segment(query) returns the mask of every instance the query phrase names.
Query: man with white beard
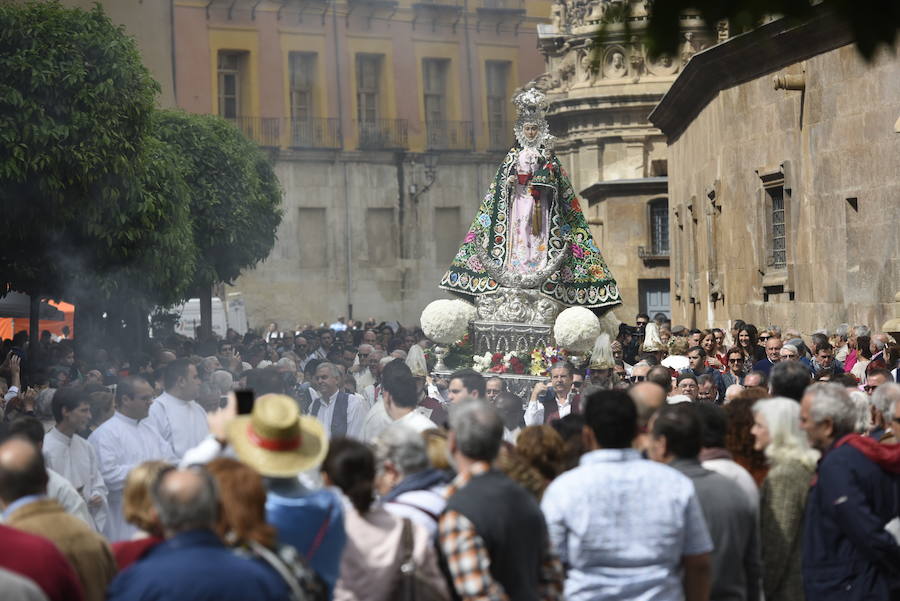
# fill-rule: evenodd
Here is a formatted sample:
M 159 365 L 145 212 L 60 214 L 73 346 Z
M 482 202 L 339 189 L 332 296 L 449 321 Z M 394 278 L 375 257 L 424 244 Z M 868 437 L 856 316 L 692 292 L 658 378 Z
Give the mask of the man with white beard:
M 154 394 L 153 389 L 144 378 L 137 376 L 124 378 L 118 383 L 116 394 L 116 413 L 91 434 L 88 440 L 95 450 L 99 460 L 100 470 L 109 492 L 109 504 L 112 516 L 109 538 L 113 541 L 129 540 L 138 529 L 125 521 L 123 513 L 123 494 L 127 477 L 132 468 L 145 461 L 162 460 L 177 464 L 177 459 L 169 446 L 148 422 L 147 418 Z

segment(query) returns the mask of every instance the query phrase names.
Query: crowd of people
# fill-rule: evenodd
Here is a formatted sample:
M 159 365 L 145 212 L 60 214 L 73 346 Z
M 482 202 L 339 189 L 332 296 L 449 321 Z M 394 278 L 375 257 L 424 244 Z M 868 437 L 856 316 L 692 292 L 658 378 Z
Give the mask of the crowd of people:
M 33 349 L 23 332 L 4 344 L 2 422 L 0 441 L 0 587 L 4 599 L 202 599 L 469 600 L 646 599 L 700 601 L 900 599 L 900 447 L 892 429 L 898 421 L 897 341 L 862 325 L 809 334 L 738 322 L 728 329 L 691 330 L 642 314 L 612 342 L 599 342 L 585 366 L 561 360 L 524 396 L 504 378 L 463 368 L 441 378 L 431 372 L 428 340 L 420 330 L 389 323 L 338 321 L 281 332 L 275 323 L 261 333 L 199 342 L 175 336 L 153 343 L 146 354 L 76 346 L 42 336 Z

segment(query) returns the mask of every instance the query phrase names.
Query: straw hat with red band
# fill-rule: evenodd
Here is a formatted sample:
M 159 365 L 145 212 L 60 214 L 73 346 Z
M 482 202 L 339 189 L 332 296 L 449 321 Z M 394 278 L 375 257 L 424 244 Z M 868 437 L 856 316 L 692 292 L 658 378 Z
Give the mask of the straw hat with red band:
M 279 477 L 292 477 L 303 471 L 321 464 L 328 450 L 328 442 L 323 426 L 315 418 L 300 415 L 297 404 L 291 397 L 275 394 L 267 394 L 256 399 L 251 415 L 237 417 L 228 426 L 228 439 L 240 460 L 257 470 L 262 476 Z

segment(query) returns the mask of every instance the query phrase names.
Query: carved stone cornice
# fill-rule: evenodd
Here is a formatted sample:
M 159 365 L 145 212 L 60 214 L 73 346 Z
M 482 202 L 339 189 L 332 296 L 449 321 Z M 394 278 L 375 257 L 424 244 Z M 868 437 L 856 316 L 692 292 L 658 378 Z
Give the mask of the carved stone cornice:
M 723 90 L 755 79 L 853 42 L 853 35 L 849 26 L 837 20 L 823 3 L 813 9 L 814 16 L 800 25 L 786 19 L 779 19 L 766 24 L 748 33 L 734 37 L 694 55 L 648 118 L 672 140 L 676 139 L 706 106 Z

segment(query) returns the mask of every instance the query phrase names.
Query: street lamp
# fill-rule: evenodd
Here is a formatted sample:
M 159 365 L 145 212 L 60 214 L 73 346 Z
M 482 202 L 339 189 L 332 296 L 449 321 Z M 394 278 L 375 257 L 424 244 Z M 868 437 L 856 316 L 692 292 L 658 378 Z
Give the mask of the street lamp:
M 409 185 L 409 193 L 414 203 L 418 202 L 420 196 L 424 194 L 429 190 L 436 180 L 438 158 L 438 154 L 433 152 L 427 152 L 422 155 L 422 160 L 426 182 L 421 188 L 414 182 Z M 415 168 L 416 162 L 414 158 L 411 165 Z

